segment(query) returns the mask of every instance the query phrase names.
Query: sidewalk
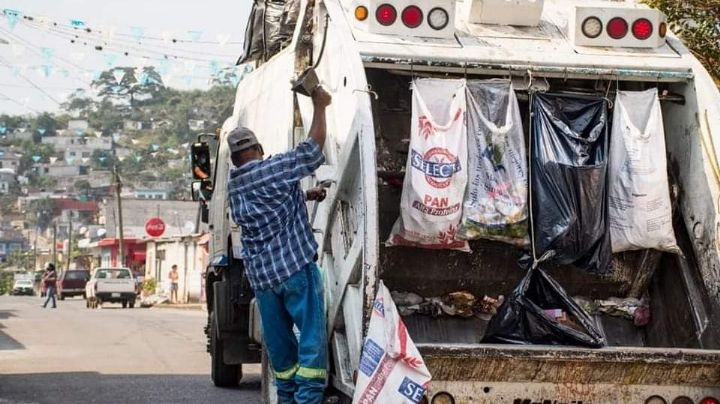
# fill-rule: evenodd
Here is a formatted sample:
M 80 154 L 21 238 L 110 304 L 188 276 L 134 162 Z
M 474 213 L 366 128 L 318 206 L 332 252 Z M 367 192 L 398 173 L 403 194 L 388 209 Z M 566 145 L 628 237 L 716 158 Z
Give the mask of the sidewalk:
M 191 310 L 206 310 L 206 303 L 199 303 L 177 304 L 163 303 L 161 304 L 154 305 L 150 308 L 170 309 Z

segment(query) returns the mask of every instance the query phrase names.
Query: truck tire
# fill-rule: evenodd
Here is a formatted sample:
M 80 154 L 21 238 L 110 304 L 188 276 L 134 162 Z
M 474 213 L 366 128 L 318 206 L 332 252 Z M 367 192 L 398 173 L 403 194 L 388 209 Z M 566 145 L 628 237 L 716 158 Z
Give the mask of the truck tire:
M 132 309 L 135 307 L 135 301 L 133 300 L 132 299 L 129 303 L 129 308 Z
M 123 300 L 122 303 L 122 307 L 123 309 L 127 308 L 128 304 L 128 301 L 127 300 Z
M 211 332 L 211 345 L 210 349 L 211 359 L 211 377 L 215 386 L 218 387 L 236 387 L 242 377 L 242 365 L 228 365 L 224 363 L 223 356 L 223 341 L 218 338 L 215 322 L 214 313 L 211 316 L 210 334 Z

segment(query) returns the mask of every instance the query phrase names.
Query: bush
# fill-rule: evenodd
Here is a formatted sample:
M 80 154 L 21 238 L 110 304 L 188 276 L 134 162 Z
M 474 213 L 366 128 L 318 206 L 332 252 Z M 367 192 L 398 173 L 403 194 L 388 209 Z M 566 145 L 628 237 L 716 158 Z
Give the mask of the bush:
M 671 28 L 676 34 L 680 36 L 686 45 L 704 65 L 717 82 L 720 82 L 720 0 L 644 0 L 648 5 L 657 8 L 665 13 Z
M 157 280 L 153 278 L 148 278 L 143 281 L 142 286 L 142 290 L 146 295 L 150 295 L 155 293 L 157 286 Z

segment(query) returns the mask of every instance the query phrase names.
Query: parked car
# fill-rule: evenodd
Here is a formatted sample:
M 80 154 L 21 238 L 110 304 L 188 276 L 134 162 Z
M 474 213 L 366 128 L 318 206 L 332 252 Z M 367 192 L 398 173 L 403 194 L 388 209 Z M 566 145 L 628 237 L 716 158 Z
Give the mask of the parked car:
M 114 303 L 121 303 L 123 308 L 134 307 L 137 296 L 137 285 L 132 273 L 128 268 L 98 268 L 91 279 L 87 283 L 85 287 L 86 303 L 86 308 L 97 308 L 103 303 L 107 302 Z
M 13 287 L 12 294 L 17 296 L 18 295 L 30 295 L 30 296 L 34 295 L 33 281 L 29 279 L 22 279 L 20 280 L 16 280 Z
M 86 270 L 68 270 L 61 273 L 57 283 L 57 295 L 60 300 L 64 300 L 65 297 L 69 297 L 81 295 L 85 296 L 85 287 L 90 278 L 90 273 Z

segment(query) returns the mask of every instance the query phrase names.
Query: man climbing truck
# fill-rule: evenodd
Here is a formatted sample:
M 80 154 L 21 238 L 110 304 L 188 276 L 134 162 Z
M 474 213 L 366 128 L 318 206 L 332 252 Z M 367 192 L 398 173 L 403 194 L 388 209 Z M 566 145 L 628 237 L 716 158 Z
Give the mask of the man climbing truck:
M 255 65 L 238 85 L 234 109 L 217 137 L 210 180 L 198 178 L 193 189 L 205 191 L 201 207 L 211 233 L 207 278 L 209 351 L 212 359 L 212 378 L 217 386 L 234 386 L 242 375 L 242 364 L 262 363 L 264 402 L 276 402 L 275 376 L 268 360 L 266 335 L 260 333 L 261 298 L 254 294 L 245 257 L 244 230 L 233 218 L 228 187 L 232 165 L 228 136 L 237 127 L 251 128 L 266 155 L 284 154 L 305 142 L 315 115 L 312 99 L 287 88 L 311 66 L 333 98 L 327 113 L 327 137 L 323 150 L 326 161 L 300 183 L 303 190 L 329 183 L 326 202 L 307 201 L 307 210 L 323 279 L 328 346 L 328 390 L 345 402 L 354 396 L 356 375 L 374 370 L 376 361 L 362 355 L 379 282 L 406 301 L 395 303 L 433 378 L 422 395 L 426 403 L 584 403 L 713 404 L 720 398 L 720 155 L 720 93 L 707 71 L 669 29 L 662 13 L 632 2 L 447 0 L 422 1 L 316 0 L 254 3 L 269 8 L 256 11 L 248 29 L 244 61 Z M 661 121 L 665 143 L 669 216 L 646 228 L 672 228 L 679 253 L 645 249 L 612 254 L 607 276 L 593 274 L 573 264 L 543 263 L 543 269 L 586 311 L 605 346 L 598 348 L 558 345 L 514 345 L 483 342 L 491 314 L 459 316 L 431 310 L 429 315 L 406 302 L 445 304 L 447 295 L 508 299 L 525 274 L 516 261 L 528 251 L 522 242 L 529 233 L 516 234 L 517 245 L 489 239 L 470 240 L 465 251 L 384 245 L 405 206 L 401 204 L 404 178 L 411 173 L 422 181 L 442 187 L 448 180 L 442 171 L 427 171 L 434 167 L 465 174 L 446 151 L 416 153 L 411 136 L 416 104 L 411 84 L 423 78 L 500 82 L 515 93 L 517 137 L 524 140 L 528 170 L 539 164 L 538 148 L 560 131 L 549 132 L 546 140 L 531 128 L 541 118 L 558 129 L 571 117 L 566 99 L 598 109 L 592 120 L 607 117 L 607 144 L 613 139 L 610 127 L 618 104 L 641 138 L 648 134 L 648 123 L 633 121 L 652 112 L 654 128 Z M 477 98 L 477 108 L 498 130 L 506 127 L 507 96 Z M 542 306 L 553 323 L 573 324 L 566 311 Z M 424 99 L 449 104 L 454 98 L 444 93 L 429 93 Z M 293 5 L 295 25 L 286 24 L 284 6 Z M 209 155 L 209 145 L 198 141 L 192 153 Z M 295 32 L 272 43 L 276 32 L 287 32 L 293 26 Z M 527 211 L 548 218 L 542 204 Z M 538 189 L 524 189 L 527 201 L 532 201 Z M 527 183 L 535 185 L 538 171 L 527 174 Z M 436 204 L 432 209 L 448 209 L 438 197 Z M 654 103 L 638 102 L 649 93 Z M 543 223 L 561 228 L 567 223 Z M 435 128 L 450 120 L 439 118 Z

